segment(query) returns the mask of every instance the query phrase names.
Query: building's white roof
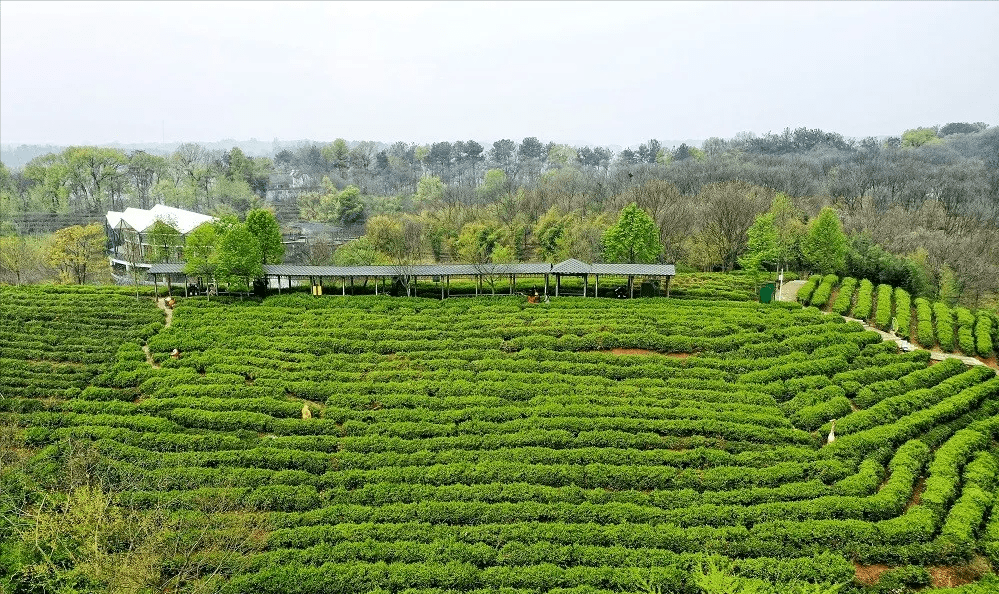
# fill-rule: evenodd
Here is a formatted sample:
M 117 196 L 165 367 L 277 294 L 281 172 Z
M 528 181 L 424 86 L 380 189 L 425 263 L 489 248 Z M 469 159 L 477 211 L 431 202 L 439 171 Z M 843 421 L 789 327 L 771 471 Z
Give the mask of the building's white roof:
M 113 229 L 123 223 L 138 232 L 145 232 L 158 220 L 170 225 L 183 234 L 188 233 L 205 222 L 213 221 L 215 217 L 172 207 L 158 204 L 147 210 L 128 207 L 123 212 L 109 211 L 106 216 L 108 223 Z

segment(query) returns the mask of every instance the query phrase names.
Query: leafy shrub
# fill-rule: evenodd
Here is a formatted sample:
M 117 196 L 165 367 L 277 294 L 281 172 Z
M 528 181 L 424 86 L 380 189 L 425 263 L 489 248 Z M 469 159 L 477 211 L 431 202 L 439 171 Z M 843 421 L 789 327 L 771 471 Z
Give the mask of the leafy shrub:
M 953 318 L 951 309 L 942 302 L 935 302 L 933 305 L 933 311 L 936 322 L 936 337 L 941 349 L 946 352 L 953 352 L 955 347 Z
M 890 328 L 892 315 L 892 298 L 893 290 L 890 285 L 882 284 L 877 286 L 877 304 L 875 325 L 879 328 L 884 329 Z
M 852 314 L 852 317 L 865 320 L 869 319 L 872 311 L 873 303 L 873 296 L 874 286 L 868 279 L 862 279 L 859 284 L 856 301 Z
M 796 294 L 796 298 L 799 303 L 807 304 L 813 293 L 822 280 L 822 275 L 812 275 L 806 280 L 805 284 L 800 287 Z
M 988 357 L 994 352 L 994 344 L 992 340 L 992 320 L 990 316 L 983 312 L 979 312 L 975 325 L 975 345 L 977 354 L 982 357 Z
M 838 295 L 832 306 L 831 311 L 834 313 L 845 316 L 850 310 L 853 298 L 857 285 L 857 279 L 853 277 L 845 277 L 842 281 Z
M 894 291 L 895 309 L 895 315 L 897 322 L 897 332 L 899 336 L 907 338 L 910 336 L 911 310 L 911 298 L 909 293 L 900 287 L 896 287 Z
M 832 292 L 833 288 L 839 280 L 838 276 L 834 274 L 828 274 L 823 277 L 821 282 L 811 295 L 809 301 L 810 306 L 821 308 L 827 304 Z
M 919 343 L 924 347 L 931 348 L 936 345 L 936 339 L 932 320 L 933 316 L 933 311 L 929 301 L 923 298 L 916 298 L 915 302 L 917 317 L 917 332 L 916 337 Z

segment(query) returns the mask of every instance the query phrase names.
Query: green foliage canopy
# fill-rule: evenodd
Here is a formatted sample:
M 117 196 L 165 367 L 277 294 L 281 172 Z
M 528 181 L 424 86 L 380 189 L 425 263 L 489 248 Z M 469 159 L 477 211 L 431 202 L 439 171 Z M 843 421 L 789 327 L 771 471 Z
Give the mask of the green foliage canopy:
M 808 264 L 817 272 L 821 274 L 837 273 L 844 270 L 846 262 L 847 238 L 843 230 L 837 214 L 831 207 L 825 207 L 811 224 L 807 235 L 802 246 L 803 253 Z
M 246 223 L 237 223 L 227 230 L 221 237 L 218 242 L 215 276 L 222 282 L 226 284 L 244 283 L 249 285 L 250 281 L 263 275 L 263 258 L 261 248 L 255 236 Z
M 283 257 L 285 249 L 281 241 L 281 235 L 279 223 L 271 211 L 263 209 L 253 209 L 246 214 L 246 227 L 255 238 L 261 255 L 261 263 L 280 263 Z
M 633 202 L 622 210 L 617 222 L 603 234 L 604 258 L 609 262 L 642 263 L 653 263 L 661 251 L 662 246 L 659 236 L 659 232 L 652 218 Z

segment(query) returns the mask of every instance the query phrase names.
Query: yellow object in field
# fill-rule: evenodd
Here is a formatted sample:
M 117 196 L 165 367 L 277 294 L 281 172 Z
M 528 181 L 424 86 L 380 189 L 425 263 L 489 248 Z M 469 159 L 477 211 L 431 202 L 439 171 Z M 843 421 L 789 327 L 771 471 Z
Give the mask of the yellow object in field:
M 307 404 L 303 404 L 302 413 L 302 419 L 310 419 L 311 417 L 311 412 Z

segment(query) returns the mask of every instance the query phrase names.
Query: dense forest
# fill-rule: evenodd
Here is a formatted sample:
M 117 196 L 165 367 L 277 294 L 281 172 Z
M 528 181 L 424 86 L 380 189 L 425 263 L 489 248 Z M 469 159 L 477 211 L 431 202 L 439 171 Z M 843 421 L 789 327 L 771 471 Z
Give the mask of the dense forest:
M 531 138 L 497 141 L 487 147 L 473 140 L 428 144 L 333 141 L 280 150 L 270 158 L 247 156 L 241 149 L 212 150 L 196 144 L 182 144 L 170 155 L 96 147 L 75 147 L 37 157 L 20 169 L 0 168 L 0 222 L 8 236 L 16 232 L 19 214 L 47 212 L 95 216 L 107 210 L 160 203 L 216 214 L 242 214 L 263 204 L 274 173 L 286 173 L 298 187 L 298 198 L 274 206 L 301 219 L 344 225 L 367 224 L 370 241 L 343 251 L 341 258 L 376 260 L 387 251 L 374 240 L 397 234 L 412 257 L 429 261 L 489 258 L 496 249 L 519 260 L 552 260 L 569 256 L 596 262 L 603 257 L 602 236 L 625 206 L 634 202 L 654 219 L 660 235 L 659 260 L 678 264 L 679 270 L 730 270 L 738 267 L 750 244 L 750 229 L 759 216 L 773 210 L 776 196 L 789 196 L 791 207 L 781 228 L 796 237 L 784 259 L 791 268 L 808 273 L 810 264 L 797 246 L 823 207 L 833 207 L 849 239 L 842 273 L 909 288 L 913 293 L 982 305 L 999 286 L 999 129 L 982 123 L 953 123 L 907 130 L 898 137 L 854 139 L 816 129 L 803 128 L 759 136 L 744 133 L 730 139 L 711 138 L 699 146 L 666 147 L 655 139 L 617 152 L 601 147 L 575 147 Z M 336 257 L 320 250 L 319 260 Z

